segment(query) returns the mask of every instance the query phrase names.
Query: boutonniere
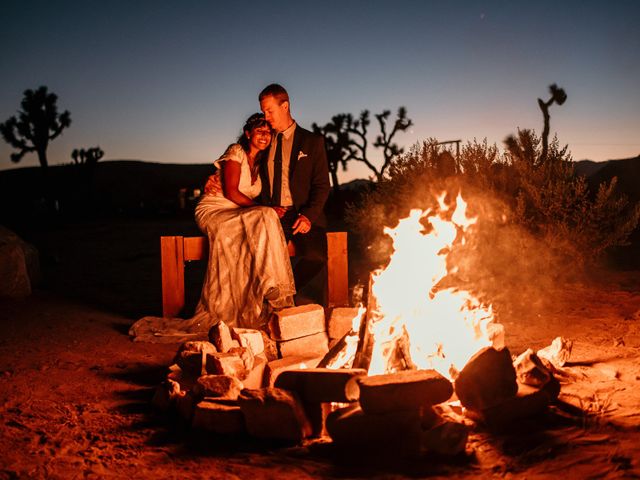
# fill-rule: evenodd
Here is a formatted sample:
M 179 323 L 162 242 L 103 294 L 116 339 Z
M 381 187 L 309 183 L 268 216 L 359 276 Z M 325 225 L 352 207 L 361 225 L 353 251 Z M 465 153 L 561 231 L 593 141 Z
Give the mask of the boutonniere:
M 307 157 L 308 155 L 302 151 L 301 150 L 298 154 L 298 158 L 297 159 L 298 161 L 302 159 L 303 158 Z

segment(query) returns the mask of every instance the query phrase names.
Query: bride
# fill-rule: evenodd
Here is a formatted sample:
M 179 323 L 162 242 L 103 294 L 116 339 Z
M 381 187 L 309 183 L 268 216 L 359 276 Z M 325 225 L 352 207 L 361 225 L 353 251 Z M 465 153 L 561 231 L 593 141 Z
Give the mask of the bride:
M 295 287 L 285 239 L 276 211 L 272 207 L 260 206 L 255 200 L 261 193 L 260 164 L 271 141 L 271 130 L 262 113 L 256 113 L 247 119 L 237 143 L 232 144 L 214 164 L 219 169 L 208 180 L 195 212 L 196 223 L 209 238 L 209 259 L 201 294 L 194 317 L 190 319 L 145 317 L 136 322 L 129 331 L 136 341 L 179 341 L 179 337 L 190 338 L 207 333 L 210 327 L 223 320 L 227 325 L 248 328 L 260 328 L 266 323 L 270 310 L 292 306 Z

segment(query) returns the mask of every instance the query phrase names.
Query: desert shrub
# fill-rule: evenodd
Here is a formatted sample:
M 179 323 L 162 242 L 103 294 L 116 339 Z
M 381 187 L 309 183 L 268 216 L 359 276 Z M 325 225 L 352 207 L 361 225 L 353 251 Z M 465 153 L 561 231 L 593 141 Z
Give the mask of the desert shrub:
M 386 176 L 346 211 L 346 222 L 360 240 L 371 269 L 383 266 L 391 255 L 391 239 L 383 233 L 383 226 L 393 227 L 414 208 L 438 210 L 437 197 L 446 191 L 446 203 L 451 204 L 460 191 L 469 205 L 469 214 L 478 217 L 473 234 L 450 260 L 456 267 L 456 283 L 463 284 L 480 297 L 503 298 L 513 305 L 515 296 L 520 303 L 535 304 L 544 296 L 545 284 L 576 273 L 584 264 L 596 260 L 608 247 L 623 244 L 637 225 L 640 217 L 640 207 L 629 205 L 626 199 L 616 193 L 615 180 L 600 186 L 598 192 L 590 192 L 585 177 L 575 175 L 572 161 L 566 147 L 561 148 L 556 138 L 550 143 L 545 161 L 541 160 L 541 141 L 532 131 L 522 130 L 506 141 L 507 149 L 501 153 L 496 146 L 474 140 L 463 147 L 457 160 L 432 138 L 416 146 L 392 163 Z

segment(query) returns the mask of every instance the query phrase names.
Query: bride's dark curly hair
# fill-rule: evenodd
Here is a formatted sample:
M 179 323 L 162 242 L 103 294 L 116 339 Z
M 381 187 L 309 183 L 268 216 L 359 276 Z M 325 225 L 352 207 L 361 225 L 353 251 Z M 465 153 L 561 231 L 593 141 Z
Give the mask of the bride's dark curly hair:
M 249 153 L 249 139 L 246 134 L 257 128 L 265 126 L 270 127 L 269 123 L 267 122 L 263 113 L 253 113 L 246 121 L 243 127 L 243 131 L 237 141 L 238 144 L 242 147 L 245 152 Z M 259 152 L 255 159 L 252 171 L 252 175 L 258 174 L 257 173 L 261 164 L 268 153 L 268 149 Z

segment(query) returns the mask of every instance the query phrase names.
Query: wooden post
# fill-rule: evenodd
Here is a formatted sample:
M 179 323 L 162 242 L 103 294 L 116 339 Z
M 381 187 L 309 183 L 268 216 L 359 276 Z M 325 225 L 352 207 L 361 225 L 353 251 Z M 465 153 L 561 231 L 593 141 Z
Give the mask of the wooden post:
M 163 236 L 161 239 L 161 260 L 162 282 L 163 312 L 163 317 L 168 318 L 173 317 L 177 317 L 184 306 L 184 261 L 183 236 Z
M 338 306 L 349 306 L 348 277 L 348 259 L 347 232 L 327 232 L 327 307 L 330 308 Z

